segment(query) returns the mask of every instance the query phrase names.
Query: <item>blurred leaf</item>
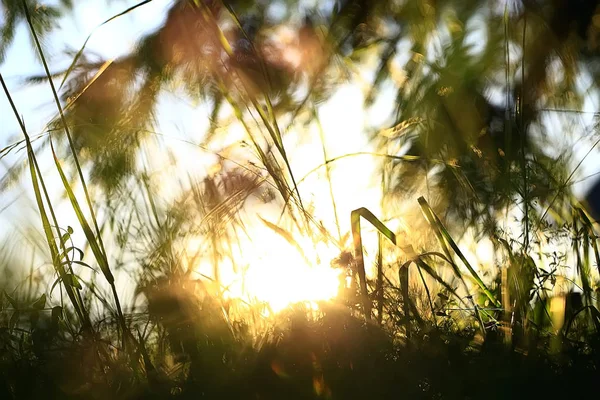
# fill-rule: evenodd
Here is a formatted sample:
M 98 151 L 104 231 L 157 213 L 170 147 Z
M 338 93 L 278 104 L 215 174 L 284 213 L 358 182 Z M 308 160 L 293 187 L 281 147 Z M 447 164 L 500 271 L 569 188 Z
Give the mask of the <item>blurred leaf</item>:
M 52 285 L 50 291 L 51 294 L 56 285 L 62 282 L 65 286 L 76 288 L 81 290 L 83 288 L 82 287 L 77 277 L 78 276 L 76 276 L 72 274 L 68 273 L 61 277 L 57 278 Z
M 45 307 L 46 303 L 46 294 L 42 294 L 39 299 L 38 299 L 32 304 L 32 308 L 36 310 L 41 310 Z
M 65 256 L 72 252 L 72 251 L 77 253 L 81 262 L 82 258 L 83 260 L 84 254 L 82 250 L 76 247 L 72 246 L 73 247 L 67 247 L 64 252 L 61 252 L 60 257 L 61 260 L 65 258 Z
M 4 294 L 7 299 L 13 308 L 16 310 L 19 308 L 18 305 L 17 301 L 12 297 L 5 291 L 4 290 Z

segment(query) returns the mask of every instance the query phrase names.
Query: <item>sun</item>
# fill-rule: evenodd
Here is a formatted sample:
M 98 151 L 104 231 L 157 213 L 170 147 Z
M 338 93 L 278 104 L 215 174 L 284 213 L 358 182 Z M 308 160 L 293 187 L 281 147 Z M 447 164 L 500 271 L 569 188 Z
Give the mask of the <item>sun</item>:
M 315 246 L 310 243 L 304 243 L 303 248 L 309 250 L 301 254 L 296 248 L 274 233 L 264 231 L 261 236 L 262 246 L 258 245 L 257 253 L 249 263 L 245 278 L 246 287 L 249 295 L 259 301 L 268 303 L 273 312 L 278 312 L 295 303 L 306 302 L 313 304 L 319 301 L 330 300 L 337 296 L 340 282 L 339 278 L 342 271 L 331 267 L 330 262 L 335 256 L 335 249 L 327 246 L 321 242 L 321 246 Z M 310 240 L 299 240 L 303 242 L 310 242 Z
M 248 234 L 237 238 L 235 246 L 229 247 L 230 254 L 218 260 L 216 269 L 212 257 L 203 257 L 195 261 L 194 270 L 204 281 L 218 284 L 214 287 L 219 288 L 217 294 L 227 299 L 237 299 L 250 306 L 260 307 L 268 314 L 276 314 L 294 304 L 303 303 L 314 309 L 318 307 L 317 303 L 336 299 L 346 271 L 342 268 L 332 266 L 332 261 L 340 255 L 340 248 L 324 238 L 312 239 L 288 227 L 290 236 L 286 237 L 262 221 L 264 213 L 260 213 L 251 218 L 247 218 L 245 227 Z M 202 239 L 190 241 L 187 248 L 198 250 L 202 245 Z
M 237 253 L 239 261 L 237 271 L 226 267 L 221 270 L 221 284 L 225 289 L 223 296 L 240 299 L 250 304 L 267 304 L 270 312 L 277 313 L 296 303 L 308 303 L 314 307 L 317 302 L 331 300 L 337 297 L 342 270 L 331 267 L 331 261 L 340 253 L 336 247 L 322 241 L 315 244 L 309 238 L 300 236 L 294 239 L 296 246 L 268 227 L 255 225 L 252 229 L 252 238 L 241 241 Z

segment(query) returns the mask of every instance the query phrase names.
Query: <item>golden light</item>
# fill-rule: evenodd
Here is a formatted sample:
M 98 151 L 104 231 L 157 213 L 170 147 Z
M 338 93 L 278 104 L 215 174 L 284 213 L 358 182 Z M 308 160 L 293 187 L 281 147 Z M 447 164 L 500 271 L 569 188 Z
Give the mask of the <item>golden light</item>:
M 273 312 L 278 312 L 295 303 L 306 302 L 314 305 L 317 301 L 330 300 L 337 296 L 339 284 L 339 276 L 343 270 L 330 268 L 330 260 L 335 257 L 335 249 L 322 245 L 320 263 L 313 257 L 304 257 L 290 244 L 276 234 L 265 230 L 261 233 L 259 241 L 265 241 L 261 244 L 254 243 L 254 252 L 253 259 L 249 262 L 245 277 L 245 286 L 249 295 L 258 301 L 268 303 Z M 304 248 L 311 249 L 311 244 L 305 243 Z
M 224 259 L 219 266 L 220 284 L 224 298 L 241 299 L 251 305 L 267 304 L 271 312 L 276 313 L 296 303 L 305 303 L 314 308 L 319 301 L 331 300 L 337 296 L 340 282 L 339 276 L 345 271 L 332 268 L 330 263 L 339 253 L 338 249 L 323 242 L 314 245 L 310 239 L 301 237 L 294 239 L 302 249 L 304 254 L 278 234 L 267 227 L 255 225 L 251 229 L 253 238 L 242 241 L 235 255 L 237 267 L 233 269 L 233 264 Z M 202 261 L 196 271 L 204 276 L 212 276 L 212 265 L 207 261 Z
M 252 195 L 247 199 L 239 216 L 244 226 L 243 233 L 237 231 L 235 242 L 217 261 L 220 292 L 224 297 L 239 299 L 252 305 L 265 305 L 276 314 L 292 304 L 303 302 L 314 308 L 317 302 L 335 299 L 341 284 L 345 286 L 346 270 L 331 267 L 331 261 L 351 247 L 350 215 L 353 210 L 364 206 L 377 215 L 381 215 L 381 181 L 379 177 L 379 159 L 368 155 L 375 150 L 364 133 L 366 115 L 362 103 L 363 94 L 359 85 L 349 84 L 344 86 L 319 110 L 319 122 L 290 131 L 284 138 L 291 166 L 304 204 L 315 223 L 303 232 L 287 218 L 280 220 L 281 204 L 264 202 Z M 203 277 L 215 278 L 215 262 L 207 252 L 195 261 L 194 270 Z M 369 266 L 377 247 L 377 234 L 365 223 L 363 234 L 366 261 Z M 239 123 L 232 123 L 222 139 L 229 143 L 241 140 L 247 134 Z M 190 255 L 201 249 L 206 249 L 206 241 L 198 238 L 185 245 Z M 289 233 L 294 243 L 266 225 L 261 218 Z M 198 167 L 197 158 L 188 160 L 180 157 L 177 164 L 194 164 Z M 325 159 L 337 159 L 325 168 Z M 322 236 L 321 227 L 328 231 L 328 237 Z M 217 147 L 227 147 L 225 142 L 219 142 Z M 372 277 L 372 271 L 368 267 L 367 276 Z M 335 241 L 345 242 L 339 248 Z M 232 152 L 229 157 L 238 158 Z M 248 157 L 244 152 L 240 157 Z

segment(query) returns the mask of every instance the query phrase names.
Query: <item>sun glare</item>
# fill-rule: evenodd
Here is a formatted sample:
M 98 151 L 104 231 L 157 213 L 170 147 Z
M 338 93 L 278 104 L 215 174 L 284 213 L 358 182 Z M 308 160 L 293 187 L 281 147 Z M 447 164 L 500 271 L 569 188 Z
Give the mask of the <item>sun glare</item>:
M 303 257 L 292 247 L 282 246 L 275 251 L 271 251 L 256 258 L 256 265 L 251 265 L 247 272 L 245 279 L 246 288 L 257 301 L 268 303 L 273 312 L 278 312 L 295 303 L 306 302 L 313 304 L 319 301 L 332 299 L 337 296 L 338 291 L 340 270 L 332 269 L 329 265 L 317 264 L 307 264 Z
M 331 261 L 340 255 L 341 249 L 329 239 L 341 240 L 345 236 L 346 240 L 341 246 L 349 246 L 350 214 L 354 209 L 365 207 L 379 216 L 381 207 L 381 181 L 378 177 L 379 160 L 367 154 L 375 150 L 364 133 L 365 114 L 362 108 L 362 92 L 358 85 L 344 85 L 320 112 L 320 124 L 314 123 L 309 127 L 289 132 L 284 139 L 286 148 L 292 149 L 288 155 L 304 205 L 320 228 L 315 224 L 313 239 L 291 227 L 290 221 L 279 221 L 281 210 L 277 204 L 265 203 L 249 197 L 239 218 L 244 221 L 245 234 L 238 237 L 229 257 L 222 257 L 218 266 L 219 282 L 224 296 L 241 299 L 251 304 L 267 304 L 272 312 L 276 313 L 295 303 L 303 302 L 314 306 L 317 302 L 335 298 L 345 275 L 343 270 L 331 268 Z M 363 241 L 367 263 L 377 247 L 377 235 L 366 223 L 363 230 Z M 215 277 L 211 260 L 203 260 L 195 269 L 204 276 Z M 293 243 L 262 222 L 261 217 L 285 230 L 293 237 Z M 324 228 L 330 237 L 324 237 L 317 231 Z M 325 167 L 325 159 L 334 161 Z M 367 275 L 371 276 L 372 271 L 368 268 Z
M 314 308 L 317 302 L 331 300 L 337 296 L 342 270 L 331 267 L 331 262 L 340 252 L 335 246 L 321 242 L 314 244 L 310 239 L 303 237 L 295 238 L 298 248 L 274 231 L 265 226 L 255 225 L 251 227 L 252 237 L 241 241 L 234 255 L 236 269 L 230 260 L 223 260 L 219 265 L 219 278 L 223 297 L 242 300 L 251 305 L 267 305 L 270 312 L 277 313 L 296 303 L 305 303 Z M 195 270 L 204 276 L 213 277 L 212 266 L 208 261 L 202 261 Z

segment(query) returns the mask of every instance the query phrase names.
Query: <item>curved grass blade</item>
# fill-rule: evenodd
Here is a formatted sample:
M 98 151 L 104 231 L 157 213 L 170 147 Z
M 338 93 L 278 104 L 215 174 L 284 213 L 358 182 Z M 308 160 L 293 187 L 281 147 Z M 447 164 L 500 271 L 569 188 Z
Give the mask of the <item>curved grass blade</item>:
M 371 303 L 369 299 L 364 261 L 361 232 L 360 217 L 364 218 L 380 232 L 384 236 L 390 240 L 396 246 L 396 235 L 388 228 L 367 209 L 362 207 L 351 212 L 351 227 L 353 239 L 356 267 L 359 277 L 363 309 L 365 316 L 369 321 L 372 318 L 371 313 Z
M 307 265 L 311 265 L 310 261 L 307 258 L 302 248 L 289 232 L 270 222 L 259 216 L 260 220 L 269 228 L 286 240 L 289 244 L 293 246 L 303 258 Z
M 445 227 L 426 201 L 423 197 L 419 197 L 418 201 L 422 209 L 426 215 L 426 218 L 429 215 L 428 221 L 434 230 L 443 247 L 445 242 L 450 246 L 466 267 L 473 278 L 480 288 L 492 303 L 497 307 L 501 307 L 501 305 L 494 295 L 485 284 L 470 264 Z

